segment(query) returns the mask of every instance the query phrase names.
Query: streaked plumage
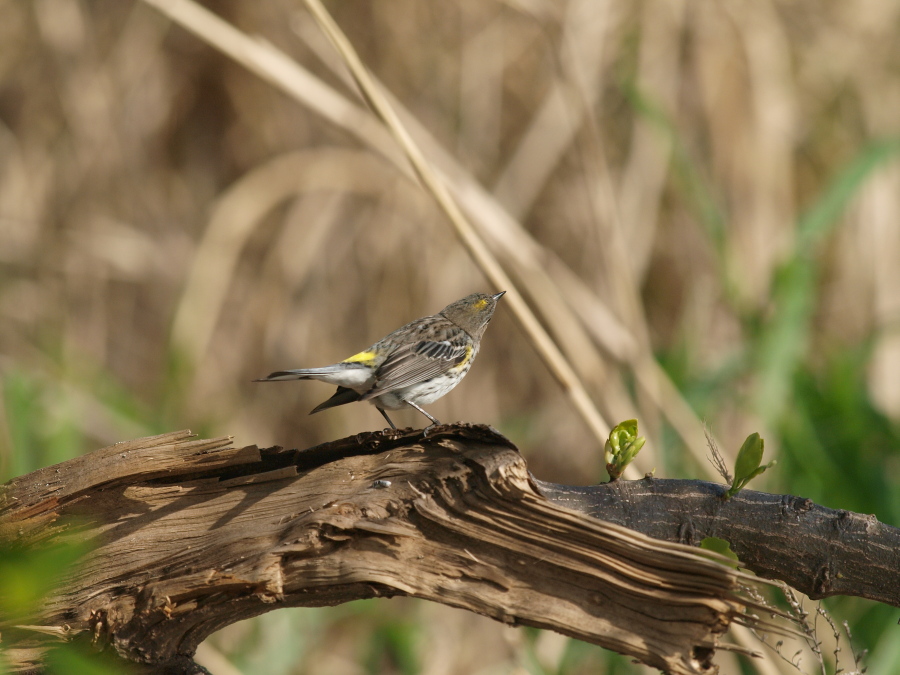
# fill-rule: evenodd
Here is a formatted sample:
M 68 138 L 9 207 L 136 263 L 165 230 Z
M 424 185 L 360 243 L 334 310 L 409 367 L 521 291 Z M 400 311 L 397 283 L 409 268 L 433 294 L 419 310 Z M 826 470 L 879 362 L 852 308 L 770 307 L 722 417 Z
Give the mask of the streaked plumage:
M 478 352 L 481 339 L 496 307 L 497 302 L 504 292 L 491 295 L 476 293 L 450 304 L 437 314 L 416 320 L 393 332 L 367 349 L 339 363 L 319 368 L 278 371 L 258 381 L 279 381 L 299 379 L 315 379 L 338 386 L 334 395 L 311 411 L 315 413 L 327 408 L 358 401 L 369 401 L 380 411 L 392 428 L 396 428 L 385 411 L 401 409 L 410 406 L 418 410 L 434 424 L 440 423 L 421 408 L 448 393 L 465 376 Z

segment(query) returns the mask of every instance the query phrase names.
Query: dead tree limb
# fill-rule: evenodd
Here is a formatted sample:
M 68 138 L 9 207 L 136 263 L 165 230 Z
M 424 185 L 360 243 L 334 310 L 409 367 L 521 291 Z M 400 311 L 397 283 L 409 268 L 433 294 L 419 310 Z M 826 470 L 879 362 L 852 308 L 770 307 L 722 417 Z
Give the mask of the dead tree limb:
M 37 665 L 46 634 L 85 638 L 133 663 L 150 664 L 154 672 L 195 673 L 191 657 L 200 641 L 225 625 L 283 606 L 326 606 L 361 598 L 411 595 L 474 611 L 505 622 L 547 628 L 619 651 L 672 673 L 713 673 L 711 658 L 730 622 L 754 622 L 746 610 L 756 606 L 741 590 L 751 580 L 681 545 L 653 539 L 596 518 L 613 492 L 592 500 L 577 489 L 535 482 L 512 444 L 486 427 L 448 426 L 423 437 L 421 432 L 367 433 L 302 451 L 231 447 L 229 438 L 193 441 L 187 431 L 122 443 L 10 481 L 0 495 L 0 536 L 7 545 L 28 547 L 53 538 L 87 540 L 94 548 L 33 616 L 0 623 L 6 658 L 21 671 Z M 696 508 L 709 510 L 717 495 L 712 490 Z M 759 532 L 743 532 L 748 548 Z
M 580 487 L 534 481 L 540 492 L 554 502 L 659 539 L 696 545 L 704 538 L 712 536 L 727 540 L 744 567 L 763 577 L 783 581 L 814 599 L 838 595 L 857 596 L 900 607 L 900 529 L 880 522 L 874 516 L 827 508 L 806 498 L 743 490 L 727 502 L 720 499 L 727 486 L 698 480 L 646 479 Z

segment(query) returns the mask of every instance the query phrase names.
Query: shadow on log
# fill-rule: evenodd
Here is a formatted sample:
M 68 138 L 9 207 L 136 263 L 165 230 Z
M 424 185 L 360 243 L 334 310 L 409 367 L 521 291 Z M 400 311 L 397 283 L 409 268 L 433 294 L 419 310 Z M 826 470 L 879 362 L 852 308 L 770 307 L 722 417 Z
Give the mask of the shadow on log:
M 570 488 L 534 481 L 516 448 L 489 427 L 439 426 L 426 437 L 420 432 L 367 433 L 302 451 L 231 447 L 230 438 L 194 440 L 187 431 L 127 442 L 10 481 L 0 496 L 0 535 L 8 545 L 26 547 L 51 538 L 89 541 L 93 551 L 73 570 L 36 616 L 1 626 L 5 656 L 19 672 L 36 666 L 48 635 L 81 639 L 155 672 L 200 672 L 190 659 L 199 643 L 221 627 L 280 607 L 334 605 L 356 599 L 410 595 L 473 611 L 509 624 L 542 627 L 618 651 L 673 674 L 713 673 L 712 656 L 717 648 L 740 649 L 718 641 L 731 622 L 772 627 L 746 611 L 760 608 L 743 592 L 753 579 L 677 543 L 656 540 L 592 516 L 604 514 L 614 486 Z M 653 485 L 666 481 L 644 480 L 629 485 Z M 714 493 L 694 497 L 716 501 Z

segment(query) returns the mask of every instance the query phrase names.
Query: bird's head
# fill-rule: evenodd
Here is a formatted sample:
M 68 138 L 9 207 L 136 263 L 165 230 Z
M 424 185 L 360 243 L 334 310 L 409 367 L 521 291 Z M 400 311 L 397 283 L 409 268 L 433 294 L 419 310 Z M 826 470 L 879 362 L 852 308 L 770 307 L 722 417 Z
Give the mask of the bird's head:
M 504 295 L 504 291 L 492 295 L 480 293 L 474 293 L 445 307 L 440 313 L 442 315 L 464 330 L 474 339 L 479 339 L 484 332 L 493 314 L 499 299 Z

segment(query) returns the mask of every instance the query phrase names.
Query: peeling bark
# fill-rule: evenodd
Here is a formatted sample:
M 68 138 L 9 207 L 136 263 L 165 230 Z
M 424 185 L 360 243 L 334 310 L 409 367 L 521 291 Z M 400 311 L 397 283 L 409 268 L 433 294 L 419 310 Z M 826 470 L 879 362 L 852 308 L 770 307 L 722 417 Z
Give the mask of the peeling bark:
M 200 641 L 225 625 L 281 607 L 333 605 L 362 598 L 410 595 L 473 611 L 509 624 L 538 626 L 610 648 L 673 674 L 714 673 L 711 658 L 730 622 L 754 622 L 744 611 L 755 606 L 741 591 L 752 580 L 677 543 L 656 540 L 593 516 L 639 524 L 635 505 L 661 498 L 657 480 L 587 488 L 570 488 L 535 481 L 510 441 L 485 427 L 456 426 L 437 427 L 426 438 L 421 432 L 367 433 L 302 451 L 231 447 L 229 438 L 193 440 L 187 431 L 122 443 L 13 480 L 0 492 L 0 537 L 13 546 L 32 546 L 51 538 L 88 541 L 93 548 L 36 615 L 16 626 L 0 623 L 5 653 L 21 671 L 37 663 L 47 633 L 84 640 L 155 672 L 199 672 L 190 659 Z M 727 509 L 752 508 L 756 493 L 740 493 L 741 500 L 710 513 L 719 486 L 691 481 L 692 488 L 680 486 L 694 512 L 680 512 L 686 523 L 727 522 Z M 754 537 L 768 543 L 769 528 L 735 528 L 753 561 Z M 652 534 L 690 541 L 696 537 L 656 518 Z M 804 519 L 787 510 L 795 537 L 802 534 Z M 794 564 L 769 576 L 797 576 Z M 627 499 L 628 509 L 616 508 L 616 499 Z

